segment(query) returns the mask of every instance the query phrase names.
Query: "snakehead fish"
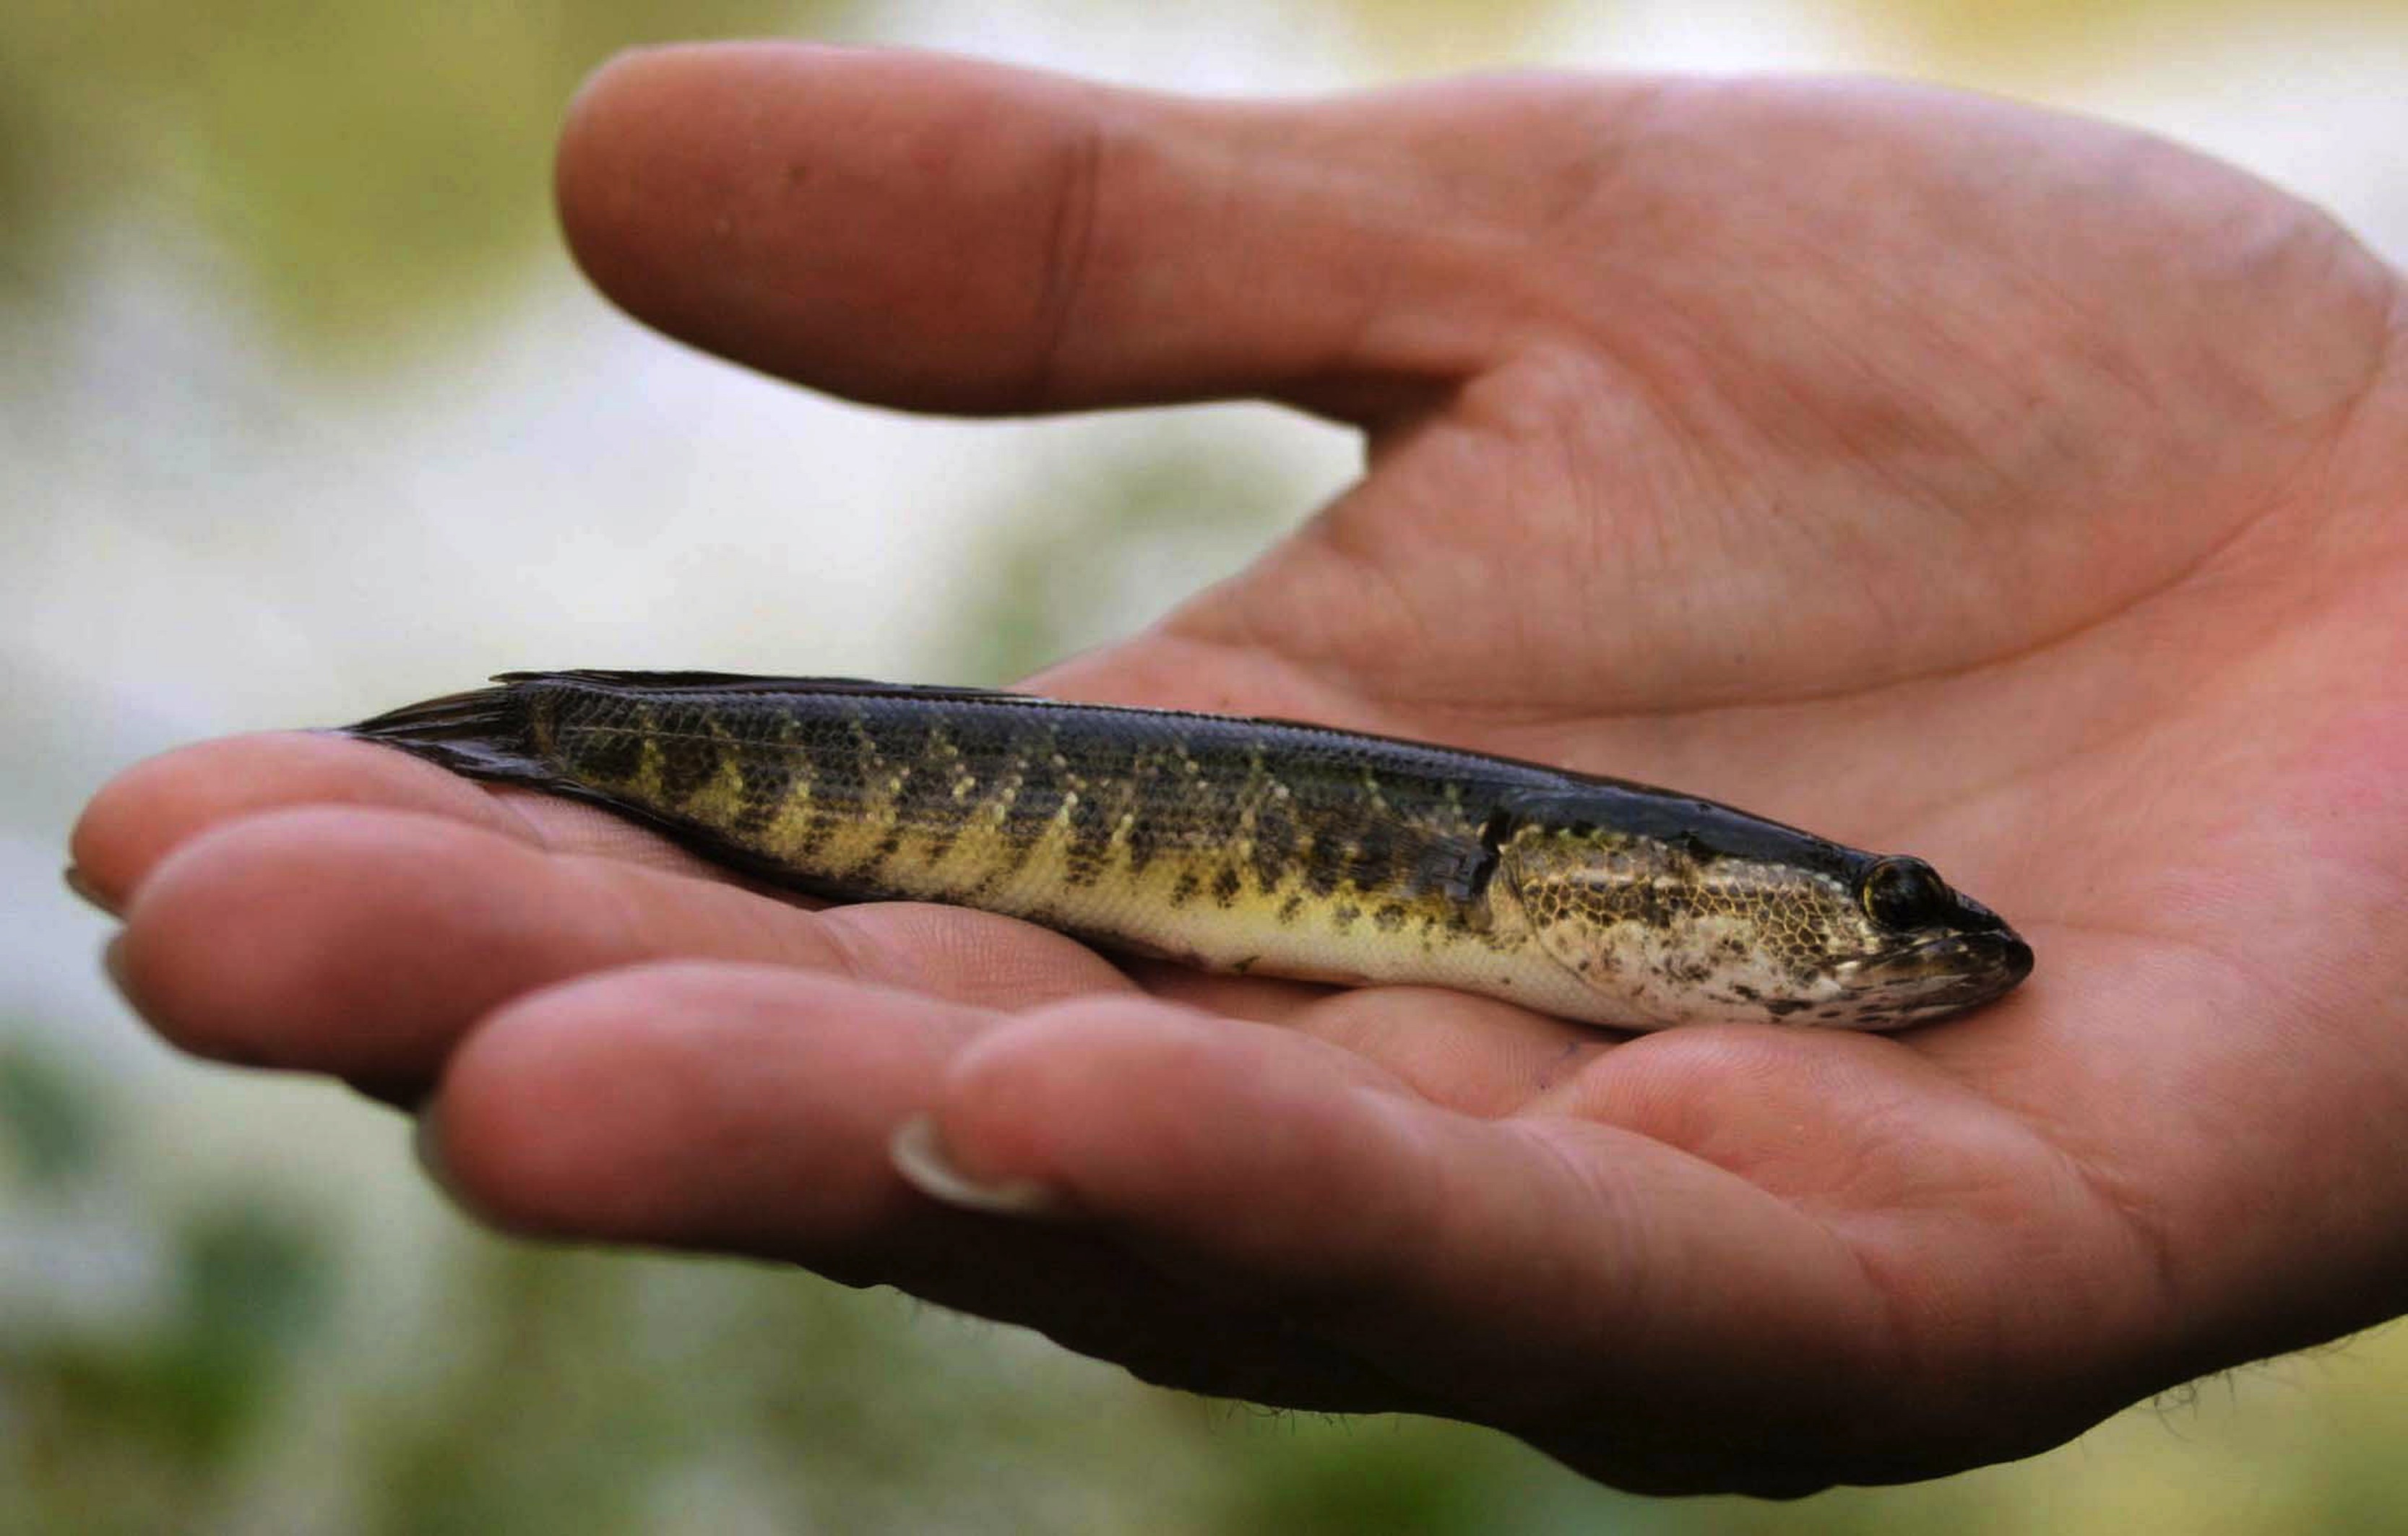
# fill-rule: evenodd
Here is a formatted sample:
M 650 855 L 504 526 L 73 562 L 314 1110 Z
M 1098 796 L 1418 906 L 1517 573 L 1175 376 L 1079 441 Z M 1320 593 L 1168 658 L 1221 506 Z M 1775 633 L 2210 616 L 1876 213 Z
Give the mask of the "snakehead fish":
M 709 857 L 814 897 L 944 901 L 1014 915 L 1114 950 L 1177 959 L 1211 969 L 1345 983 L 1426 983 L 1503 998 L 1571 1019 L 1634 1030 L 1700 1022 L 1759 1021 L 1874 1029 L 1910 1025 L 1989 1002 L 2028 975 L 2032 953 L 2006 924 L 1913 857 L 1872 855 L 1699 797 L 1507 759 L 1289 722 L 1080 704 L 977 689 L 695 673 L 505 673 L 492 687 L 408 706 L 347 729 L 463 773 L 592 801 L 650 825 Z

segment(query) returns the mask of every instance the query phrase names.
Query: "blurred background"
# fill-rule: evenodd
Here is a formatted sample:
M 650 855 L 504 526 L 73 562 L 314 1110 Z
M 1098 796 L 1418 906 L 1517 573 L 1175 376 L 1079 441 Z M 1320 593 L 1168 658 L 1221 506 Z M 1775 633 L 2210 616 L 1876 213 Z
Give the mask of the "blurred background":
M 997 681 L 1136 625 L 1174 596 L 1224 572 L 1348 479 L 1359 452 L 1350 435 L 1251 406 L 1027 424 L 920 422 L 816 398 L 696 356 L 623 320 L 580 285 L 549 222 L 549 141 L 574 83 L 616 47 L 681 36 L 769 34 L 933 46 L 1137 82 L 1234 93 L 1320 90 L 1483 65 L 1905 73 L 2105 114 L 2188 139 L 2320 200 L 2396 261 L 2408 251 L 2408 7 L 2360 0 L 2050 0 L 1997 7 L 1934 0 L 1229 0 L 1206 7 L 1098 0 L 8 0 L 0 20 L 0 872 L 11 896 L 0 931 L 0 1532 L 1339 1531 L 2396 1530 L 2408 1497 L 2408 1345 L 2381 1335 L 2243 1371 L 2135 1410 L 2053 1455 L 1936 1484 L 1765 1507 L 1729 1500 L 1661 1504 L 1598 1490 L 1498 1436 L 1426 1422 L 1278 1415 L 1150 1390 L 1026 1335 L 756 1266 L 539 1250 L 480 1235 L 422 1185 L 399 1118 L 334 1087 L 254 1078 L 168 1056 L 99 983 L 102 922 L 59 887 L 64 833 L 83 796 L 127 761 L 203 735 L 361 715 L 518 666 L 653 666 Z

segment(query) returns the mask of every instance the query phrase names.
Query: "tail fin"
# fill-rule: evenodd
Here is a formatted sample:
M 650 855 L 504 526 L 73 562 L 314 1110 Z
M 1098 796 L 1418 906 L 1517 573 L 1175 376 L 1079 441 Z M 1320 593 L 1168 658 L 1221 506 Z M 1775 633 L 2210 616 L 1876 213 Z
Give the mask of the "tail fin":
M 457 773 L 472 777 L 533 782 L 552 781 L 556 771 L 538 757 L 525 700 L 516 688 L 496 686 L 447 696 L 403 707 L 355 725 L 338 728 L 339 734 L 395 747 Z

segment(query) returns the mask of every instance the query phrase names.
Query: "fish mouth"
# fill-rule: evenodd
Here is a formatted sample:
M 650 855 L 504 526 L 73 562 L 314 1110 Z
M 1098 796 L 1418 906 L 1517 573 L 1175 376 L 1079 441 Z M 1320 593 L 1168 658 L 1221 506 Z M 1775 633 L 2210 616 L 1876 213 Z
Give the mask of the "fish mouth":
M 1924 1019 L 1971 1009 L 1999 998 L 2023 982 L 2034 968 L 2034 955 L 2028 944 L 2002 923 L 1994 928 L 1955 929 L 1934 934 L 1863 966 L 1850 980 L 1851 988 L 1886 1000 L 1901 1016 Z

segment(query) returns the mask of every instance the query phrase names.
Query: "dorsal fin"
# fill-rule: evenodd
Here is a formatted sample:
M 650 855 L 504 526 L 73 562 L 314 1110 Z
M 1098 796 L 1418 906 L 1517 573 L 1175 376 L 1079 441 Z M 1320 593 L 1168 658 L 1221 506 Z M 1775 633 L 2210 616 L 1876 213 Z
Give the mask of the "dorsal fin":
M 1533 825 L 1562 830 L 1601 825 L 1619 835 L 1644 837 L 1704 861 L 1726 857 L 1780 862 L 1852 878 L 1873 857 L 1783 823 L 1774 822 L 1714 801 L 1623 781 L 1596 779 L 1564 786 L 1513 787 L 1498 797 L 1492 840 L 1509 843 L 1517 827 Z
M 554 682 L 665 692 L 699 692 L 774 695 L 809 693 L 935 699 L 999 699 L 1038 705 L 1059 702 L 1037 696 L 970 686 L 892 683 L 856 678 L 768 676 L 694 670 L 659 671 L 580 668 L 552 671 L 516 671 L 495 675 L 491 681 L 511 686 Z

